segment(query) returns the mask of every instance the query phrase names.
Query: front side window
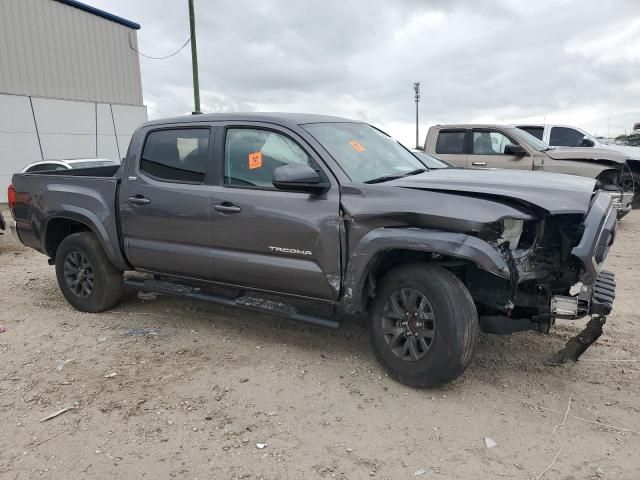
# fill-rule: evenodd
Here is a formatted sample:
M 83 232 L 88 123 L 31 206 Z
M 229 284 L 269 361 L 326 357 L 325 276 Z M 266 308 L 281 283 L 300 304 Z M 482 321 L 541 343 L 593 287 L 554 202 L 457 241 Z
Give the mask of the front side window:
M 458 131 L 441 131 L 439 132 L 436 144 L 436 154 L 464 154 L 465 130 L 460 130 Z
M 169 129 L 154 131 L 148 134 L 143 150 L 140 165 L 141 171 L 158 180 L 171 182 L 203 184 L 205 179 L 209 138 L 209 129 Z
M 499 155 L 504 154 L 504 150 L 507 145 L 514 144 L 507 136 L 499 132 L 493 131 L 473 131 L 473 143 L 472 154 L 488 155 Z
M 326 123 L 308 124 L 303 126 L 329 153 L 336 161 L 351 180 L 355 182 L 370 182 L 383 177 L 400 176 L 412 172 L 425 169 L 425 165 L 408 150 L 391 137 L 367 124 L 361 123 L 348 123 Z
M 552 127 L 550 135 L 550 145 L 553 146 L 580 147 L 585 134 L 572 128 L 560 127 Z
M 306 164 L 318 169 L 315 163 L 297 143 L 286 136 L 276 132 L 267 130 L 243 128 L 232 128 L 227 130 L 225 149 L 225 162 L 224 181 L 225 185 L 252 188 L 262 188 L 275 189 L 272 182 L 274 170 L 279 166 L 291 164 Z

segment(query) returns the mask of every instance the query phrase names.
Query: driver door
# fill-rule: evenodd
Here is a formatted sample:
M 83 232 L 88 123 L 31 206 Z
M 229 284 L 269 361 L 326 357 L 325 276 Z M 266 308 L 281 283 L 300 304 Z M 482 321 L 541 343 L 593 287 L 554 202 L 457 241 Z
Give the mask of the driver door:
M 524 169 L 531 170 L 533 167 L 533 156 L 518 156 L 505 154 L 505 147 L 510 144 L 518 146 L 517 142 L 498 130 L 488 129 L 472 129 L 471 150 L 468 157 L 468 167 L 475 168 L 494 168 L 517 169 Z
M 222 141 L 216 155 L 219 184 L 211 190 L 213 237 L 212 246 L 213 272 L 214 280 L 229 284 L 330 300 L 337 299 L 340 283 L 339 191 L 337 182 L 326 171 L 321 161 L 302 139 L 292 132 L 276 126 L 252 125 L 230 123 L 225 125 Z M 282 191 L 275 188 L 272 183 L 273 170 L 279 166 L 293 163 L 306 163 L 318 170 L 332 186 L 328 191 L 320 195 Z

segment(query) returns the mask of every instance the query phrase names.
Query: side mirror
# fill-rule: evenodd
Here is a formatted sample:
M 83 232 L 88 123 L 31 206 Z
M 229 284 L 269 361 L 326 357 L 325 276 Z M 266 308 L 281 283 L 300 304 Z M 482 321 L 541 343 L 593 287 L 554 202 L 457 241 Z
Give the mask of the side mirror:
M 509 144 L 505 146 L 504 150 L 504 154 L 506 155 L 510 155 L 520 157 L 528 156 L 529 154 L 523 147 L 519 145 Z
M 296 192 L 313 194 L 317 195 L 323 193 L 329 189 L 330 185 L 328 182 L 324 182 L 319 173 L 307 164 L 288 164 L 276 168 L 273 173 L 272 183 L 277 188 L 284 191 Z
M 586 136 L 585 135 L 581 141 L 580 146 L 585 147 L 593 147 L 595 146 L 595 142 L 591 139 Z

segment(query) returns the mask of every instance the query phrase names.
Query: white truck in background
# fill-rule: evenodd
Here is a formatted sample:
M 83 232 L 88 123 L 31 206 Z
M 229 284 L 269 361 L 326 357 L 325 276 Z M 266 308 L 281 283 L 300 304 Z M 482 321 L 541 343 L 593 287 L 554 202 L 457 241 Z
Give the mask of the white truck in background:
M 587 132 L 577 127 L 563 125 L 545 124 L 518 124 L 516 126 L 537 138 L 552 147 L 591 147 L 616 151 L 628 156 L 627 165 L 629 167 L 622 177 L 622 187 L 626 190 L 633 190 L 635 193 L 633 203 L 634 208 L 640 207 L 640 147 L 636 146 L 621 145 L 603 142 Z

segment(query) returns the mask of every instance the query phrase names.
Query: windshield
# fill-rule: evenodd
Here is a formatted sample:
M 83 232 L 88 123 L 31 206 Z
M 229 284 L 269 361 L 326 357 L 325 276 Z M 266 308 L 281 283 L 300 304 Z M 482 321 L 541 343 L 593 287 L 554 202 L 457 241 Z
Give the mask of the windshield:
M 452 166 L 451 164 L 447 163 L 421 151 L 414 150 L 413 153 L 416 156 L 430 169 L 436 169 L 451 168 Z
M 538 151 L 545 151 L 550 149 L 549 145 L 548 145 L 529 133 L 522 130 L 514 127 L 509 129 L 509 132 L 519 140 L 529 145 L 533 148 Z
M 395 140 L 382 132 L 364 123 L 320 123 L 303 125 L 306 130 L 324 147 L 340 166 L 351 180 L 355 182 L 368 182 L 385 177 L 396 177 L 425 169 L 425 165 L 409 151 Z

